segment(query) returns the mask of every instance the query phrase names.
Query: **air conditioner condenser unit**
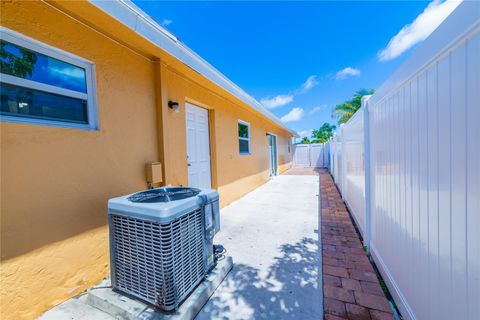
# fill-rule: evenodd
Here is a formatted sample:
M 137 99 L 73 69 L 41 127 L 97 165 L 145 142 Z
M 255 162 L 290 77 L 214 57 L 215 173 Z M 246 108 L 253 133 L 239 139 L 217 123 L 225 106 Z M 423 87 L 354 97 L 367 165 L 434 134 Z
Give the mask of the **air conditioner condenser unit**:
M 176 309 L 179 305 L 205 277 L 214 266 L 213 237 L 220 230 L 218 193 L 214 190 L 179 187 L 165 187 L 145 191 L 112 199 L 108 203 L 108 216 L 110 235 L 111 279 L 114 290 L 140 299 L 163 310 L 168 311 Z

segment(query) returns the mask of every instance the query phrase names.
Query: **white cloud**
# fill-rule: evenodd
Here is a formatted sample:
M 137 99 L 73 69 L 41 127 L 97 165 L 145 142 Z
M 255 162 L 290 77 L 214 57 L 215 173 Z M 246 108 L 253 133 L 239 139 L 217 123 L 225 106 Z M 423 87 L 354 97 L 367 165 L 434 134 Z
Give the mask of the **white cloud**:
M 324 105 L 316 106 L 312 109 L 309 112 L 310 115 L 314 114 L 323 110 L 326 109 L 327 105 L 326 104 L 322 104 Z
M 313 130 L 314 129 L 308 129 L 304 130 L 298 131 L 297 132 L 300 137 L 300 139 L 304 137 L 310 138 L 312 134 Z
M 433 0 L 427 7 L 412 23 L 404 26 L 389 42 L 386 48 L 381 51 L 378 56 L 380 61 L 387 61 L 396 58 L 416 44 L 426 39 L 441 23 L 460 3 L 462 1 L 454 0 L 446 0 L 444 3 L 439 0 Z
M 173 21 L 168 19 L 163 19 L 162 23 L 160 24 L 165 27 L 171 24 Z
M 302 138 L 306 137 L 306 138 L 310 139 L 312 135 L 313 129 L 308 129 L 304 130 L 296 130 L 296 131 L 300 137 L 294 139 L 294 143 L 300 143 L 302 139 Z
M 351 67 L 347 67 L 337 72 L 336 76 L 336 80 L 344 79 L 351 76 L 359 76 L 361 73 L 362 72 L 358 69 L 356 69 Z
M 82 69 L 75 67 L 71 66 L 73 67 L 65 67 L 61 68 L 55 67 L 51 67 L 48 69 L 50 73 L 54 73 L 58 75 L 59 76 L 71 77 L 76 78 L 85 79 L 85 71 Z
M 285 94 L 280 94 L 276 96 L 270 97 L 263 97 L 260 101 L 266 108 L 271 109 L 286 105 L 292 102 L 295 96 L 301 94 L 306 93 L 319 84 L 318 80 L 316 75 L 310 75 L 306 80 L 299 88 L 289 93 Z
M 281 116 L 281 121 L 286 123 L 289 122 L 299 121 L 303 116 L 304 115 L 304 111 L 302 108 L 296 107 L 295 107 L 287 114 L 282 117 Z
M 302 85 L 299 91 L 299 93 L 303 93 L 307 92 L 319 84 L 318 80 L 316 75 L 312 75 L 307 78 L 307 79 Z
M 271 97 L 264 98 L 260 101 L 266 108 L 271 109 L 279 107 L 287 104 L 293 101 L 294 97 L 292 94 L 281 94 L 276 96 L 269 98 Z
M 62 67 L 52 65 L 48 67 L 42 67 L 42 69 L 49 73 L 49 76 L 55 79 L 68 83 L 75 88 L 81 90 L 85 90 L 85 73 L 84 69 L 72 66 Z

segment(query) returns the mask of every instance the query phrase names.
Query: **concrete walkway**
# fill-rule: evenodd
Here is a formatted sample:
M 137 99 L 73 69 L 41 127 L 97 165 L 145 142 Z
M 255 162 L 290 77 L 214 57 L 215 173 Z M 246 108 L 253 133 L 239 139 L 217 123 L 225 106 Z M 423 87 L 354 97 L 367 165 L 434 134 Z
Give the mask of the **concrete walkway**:
M 297 320 L 322 319 L 322 286 L 321 255 L 319 247 L 319 205 L 318 200 L 319 178 L 314 171 L 301 173 L 311 175 L 283 175 L 277 177 L 221 210 L 221 233 L 215 237 L 215 243 L 223 244 L 234 261 L 234 267 L 198 315 L 196 319 L 286 319 Z M 95 320 L 115 318 L 85 303 L 88 295 L 82 294 L 59 305 L 44 314 L 40 319 L 45 320 L 67 319 L 76 320 L 87 319 Z M 288 174 L 296 174 L 290 170 Z
M 223 244 L 234 261 L 233 269 L 196 318 L 200 320 L 215 319 L 303 319 L 322 319 L 322 287 L 321 254 L 319 250 L 319 205 L 318 200 L 319 184 L 319 175 L 280 175 L 222 210 L 222 230 L 214 242 Z

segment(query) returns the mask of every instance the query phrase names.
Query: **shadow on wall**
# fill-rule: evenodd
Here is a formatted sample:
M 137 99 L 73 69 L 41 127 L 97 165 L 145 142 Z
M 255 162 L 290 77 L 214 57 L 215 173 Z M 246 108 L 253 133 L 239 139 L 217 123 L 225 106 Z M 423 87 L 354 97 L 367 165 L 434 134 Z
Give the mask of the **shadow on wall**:
M 321 275 L 319 271 L 320 255 L 318 240 L 310 238 L 303 238 L 300 242 L 293 244 L 285 244 L 281 246 L 282 257 L 277 258 L 274 264 L 269 268 L 267 273 L 251 266 L 237 263 L 219 288 L 217 293 L 203 309 L 201 315 L 205 315 L 212 319 L 305 319 L 318 319 L 322 317 L 321 280 Z M 200 315 L 197 319 L 203 319 Z

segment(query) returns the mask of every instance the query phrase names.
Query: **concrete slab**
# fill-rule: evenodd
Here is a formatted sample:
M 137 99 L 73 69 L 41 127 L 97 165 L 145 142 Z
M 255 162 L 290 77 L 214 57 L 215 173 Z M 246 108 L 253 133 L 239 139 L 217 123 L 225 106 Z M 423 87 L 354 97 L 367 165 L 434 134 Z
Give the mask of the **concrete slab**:
M 323 319 L 321 256 L 319 217 L 319 175 L 282 175 L 277 177 L 223 209 L 221 214 L 222 230 L 215 238 L 215 243 L 221 243 L 226 247 L 227 251 L 235 260 L 235 266 L 197 316 L 197 320 L 216 319 L 289 319 L 296 320 Z
M 158 312 L 146 304 L 138 300 L 132 299 L 117 293 L 112 290 L 110 280 L 106 279 L 90 290 L 59 305 L 53 308 L 41 316 L 38 320 L 63 320 L 67 319 L 72 320 L 125 320 L 190 320 L 194 318 L 232 268 L 233 264 L 232 258 L 228 256 L 218 262 L 216 267 L 209 273 L 207 277 L 192 293 L 181 305 L 177 312 L 168 313 Z
M 219 261 L 217 265 L 189 296 L 180 306 L 176 312 L 166 313 L 157 311 L 149 305 L 135 299 L 127 297 L 114 291 L 110 288 L 105 288 L 110 285 L 110 281 L 102 283 L 88 291 L 86 302 L 89 306 L 94 307 L 100 310 L 116 319 L 135 320 L 135 319 L 150 320 L 190 320 L 194 318 L 232 268 L 233 262 L 231 257 L 227 257 Z
M 113 320 L 114 318 L 103 312 L 93 307 L 91 307 L 85 304 L 86 295 L 80 295 L 69 300 L 51 309 L 38 318 L 38 320 L 81 320 L 85 319 L 92 320 Z

